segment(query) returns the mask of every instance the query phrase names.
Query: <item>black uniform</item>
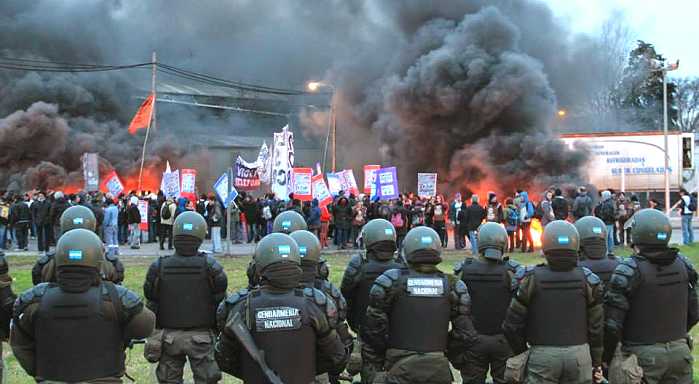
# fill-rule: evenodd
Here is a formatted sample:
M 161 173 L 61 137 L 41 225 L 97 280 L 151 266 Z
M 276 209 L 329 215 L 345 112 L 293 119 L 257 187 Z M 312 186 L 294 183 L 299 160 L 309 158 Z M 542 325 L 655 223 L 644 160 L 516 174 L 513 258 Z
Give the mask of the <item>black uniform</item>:
M 148 307 L 156 313 L 156 327 L 163 330 L 162 335 L 156 335 L 164 341 L 157 371 L 158 380 L 162 382 L 174 382 L 182 379 L 186 355 L 189 360 L 196 382 L 214 383 L 221 379 L 221 374 L 213 359 L 214 335 L 213 331 L 216 327 L 216 310 L 218 305 L 225 297 L 227 286 L 227 277 L 222 267 L 213 257 L 203 253 L 191 256 L 184 256 L 177 254 L 161 257 L 154 262 L 149 269 L 144 286 L 144 292 Z
M 443 383 L 452 381 L 449 361 L 458 369 L 463 369 L 467 363 L 464 353 L 478 338 L 472 323 L 470 309 L 471 303 L 468 289 L 462 281 L 450 279 L 433 265 L 411 265 L 410 269 L 393 269 L 387 271 L 377 278 L 371 290 L 370 306 L 367 310 L 366 324 L 362 330 L 364 339 L 362 350 L 362 361 L 376 372 L 386 370 L 388 383 Z M 449 348 L 449 357 L 445 355 Z
M 333 302 L 320 291 L 312 288 L 298 288 L 290 290 L 279 290 L 264 286 L 251 291 L 242 290 L 226 299 L 219 307 L 217 316 L 219 329 L 221 333 L 216 348 L 216 360 L 223 371 L 237 377 L 250 384 L 263 384 L 267 383 L 260 369 L 242 347 L 231 330 L 226 327 L 228 320 L 236 313 L 240 313 L 250 331 L 258 348 L 265 352 L 265 359 L 269 367 L 277 373 L 285 384 L 307 384 L 313 382 L 315 376 L 326 372 L 332 375 L 338 375 L 344 368 L 348 357 L 343 344 L 334 328 L 337 321 L 337 311 Z
M 139 297 L 133 292 L 109 282 L 101 282 L 82 292 L 68 292 L 55 283 L 42 283 L 24 292 L 15 303 L 11 342 L 13 351 L 23 369 L 39 382 L 43 380 L 66 382 L 82 382 L 101 379 L 105 382 L 119 382 L 125 370 L 125 348 L 130 338 L 144 338 L 153 331 L 153 314 L 144 307 Z
M 686 335 L 699 320 L 699 307 L 696 289 L 697 281 L 697 273 L 689 260 L 678 254 L 678 249 L 668 249 L 656 252 L 664 257 L 659 260 L 646 254 L 637 254 L 623 261 L 615 270 L 605 297 L 605 361 L 610 362 L 614 353 L 618 342 L 622 343 L 622 352 L 637 354 L 639 363 L 644 371 L 644 380 L 649 383 L 692 383 L 692 356 L 685 339 Z
M 502 325 L 517 285 L 516 278 L 518 270 L 522 268 L 519 264 L 512 260 L 499 261 L 487 259 L 480 259 L 468 258 L 455 272 L 467 286 L 472 301 L 471 308 L 474 326 L 479 335 L 477 343 L 466 353 L 469 364 L 461 372 L 463 383 L 484 383 L 489 369 L 495 383 L 505 383 L 504 377 L 506 360 L 512 356 L 512 351 L 503 334 Z

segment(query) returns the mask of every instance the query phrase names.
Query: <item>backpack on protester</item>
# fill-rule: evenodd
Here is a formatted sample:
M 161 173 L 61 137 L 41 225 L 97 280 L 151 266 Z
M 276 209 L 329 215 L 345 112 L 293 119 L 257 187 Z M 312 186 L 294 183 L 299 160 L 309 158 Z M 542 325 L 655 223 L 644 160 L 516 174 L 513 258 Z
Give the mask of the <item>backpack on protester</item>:
M 614 222 L 616 214 L 614 204 L 612 200 L 606 200 L 599 204 L 596 211 L 596 216 L 598 217 L 606 223 L 609 222 Z
M 434 206 L 433 213 L 433 220 L 438 221 L 443 221 L 444 219 L 444 210 L 442 204 L 438 204 Z
M 399 212 L 394 212 L 391 217 L 391 222 L 396 229 L 401 228 L 404 226 L 404 221 L 401 213 Z
M 170 204 L 165 204 L 161 210 L 161 218 L 164 220 L 168 220 L 172 217 L 172 213 L 170 209 Z
M 544 216 L 543 201 L 537 204 L 534 209 L 534 213 L 533 218 L 535 218 L 541 220 Z
M 490 222 L 492 222 L 496 221 L 496 212 L 495 207 L 491 206 L 493 205 L 488 205 L 487 210 L 486 220 Z
M 697 210 L 697 198 L 695 197 L 696 196 L 690 195 L 690 202 L 687 208 L 692 212 L 696 212 Z
M 265 205 L 262 210 L 262 217 L 266 220 L 271 220 L 273 216 L 272 213 L 271 209 L 269 205 Z
M 509 226 L 515 227 L 517 224 L 519 220 L 519 216 L 517 210 L 513 208 L 508 208 L 508 213 L 507 222 Z

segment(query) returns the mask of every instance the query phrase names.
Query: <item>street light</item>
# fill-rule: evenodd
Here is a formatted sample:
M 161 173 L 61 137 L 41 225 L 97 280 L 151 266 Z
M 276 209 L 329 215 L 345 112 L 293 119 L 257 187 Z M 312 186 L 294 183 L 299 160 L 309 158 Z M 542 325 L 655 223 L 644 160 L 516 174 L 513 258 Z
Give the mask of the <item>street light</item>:
M 665 162 L 664 172 L 665 194 L 665 210 L 668 215 L 670 212 L 670 196 L 669 173 L 668 133 L 668 119 L 667 96 L 667 72 L 676 70 L 679 66 L 679 59 L 676 62 L 660 68 L 655 68 L 652 72 L 662 72 L 663 86 L 663 130 L 664 140 Z M 655 61 L 656 66 L 661 62 Z
M 557 111 L 557 115 L 561 118 L 562 118 L 566 117 L 567 113 L 568 112 L 564 109 L 560 109 Z
M 335 97 L 336 89 L 331 83 L 312 81 L 307 83 L 307 89 L 312 92 L 316 92 L 323 87 L 330 88 L 332 91 L 331 106 L 330 121 L 328 135 L 326 136 L 326 140 L 323 157 L 323 168 L 325 168 L 325 161 L 327 156 L 328 140 L 332 135 L 331 146 L 331 169 L 333 173 L 336 171 L 336 126 Z

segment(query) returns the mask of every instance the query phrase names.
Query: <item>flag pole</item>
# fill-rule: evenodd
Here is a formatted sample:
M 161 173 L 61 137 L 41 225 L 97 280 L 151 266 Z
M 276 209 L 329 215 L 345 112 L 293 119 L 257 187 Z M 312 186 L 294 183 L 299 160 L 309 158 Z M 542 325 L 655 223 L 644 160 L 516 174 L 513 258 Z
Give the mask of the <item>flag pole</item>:
M 147 143 L 151 124 L 155 130 L 156 126 L 156 101 L 157 97 L 156 92 L 156 86 L 157 58 L 156 51 L 152 51 L 152 70 L 151 89 L 151 93 L 153 97 L 151 113 L 151 120 L 146 128 L 146 132 L 143 145 L 141 161 L 139 174 L 138 185 L 138 192 L 142 192 L 142 179 Z

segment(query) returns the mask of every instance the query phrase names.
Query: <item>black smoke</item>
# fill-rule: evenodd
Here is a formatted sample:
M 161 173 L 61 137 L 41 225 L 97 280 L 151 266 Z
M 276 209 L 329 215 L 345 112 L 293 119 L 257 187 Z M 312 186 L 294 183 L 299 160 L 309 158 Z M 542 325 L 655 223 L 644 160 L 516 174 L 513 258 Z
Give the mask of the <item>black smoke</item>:
M 241 0 L 201 3 L 181 0 L 83 2 L 76 0 L 5 1 L 0 4 L 0 55 L 53 61 L 122 64 L 148 61 L 154 49 L 162 62 L 235 80 L 301 89 L 307 80 L 324 79 L 336 86 L 339 163 L 357 168 L 365 163 L 378 161 L 400 167 L 402 185 L 413 188 L 416 171 L 440 171 L 440 179 L 460 188 L 484 182 L 501 186 L 542 184 L 577 179 L 586 155 L 582 151 L 565 149 L 550 124 L 558 103 L 573 104 L 595 78 L 577 76 L 586 65 L 580 57 L 595 58 L 585 37 L 574 36 L 557 22 L 546 5 L 532 0 L 451 0 L 435 2 L 419 0 L 354 1 L 334 0 Z M 0 187 L 20 181 L 25 188 L 54 186 L 80 179 L 80 157 L 83 152 L 99 152 L 102 166 L 127 174 L 137 167 L 143 135 L 129 136 L 125 128 L 149 84 L 148 70 L 86 74 L 53 74 L 0 70 L 0 117 L 0 148 L 12 147 L 0 157 Z M 208 136 L 256 131 L 257 127 L 232 113 L 163 105 L 147 162 L 161 165 L 164 160 L 196 159 L 195 148 L 206 145 Z M 308 129 L 312 133 L 324 135 L 325 129 Z M 315 115 L 316 126 L 328 120 Z M 162 75 L 162 81 L 176 80 Z

